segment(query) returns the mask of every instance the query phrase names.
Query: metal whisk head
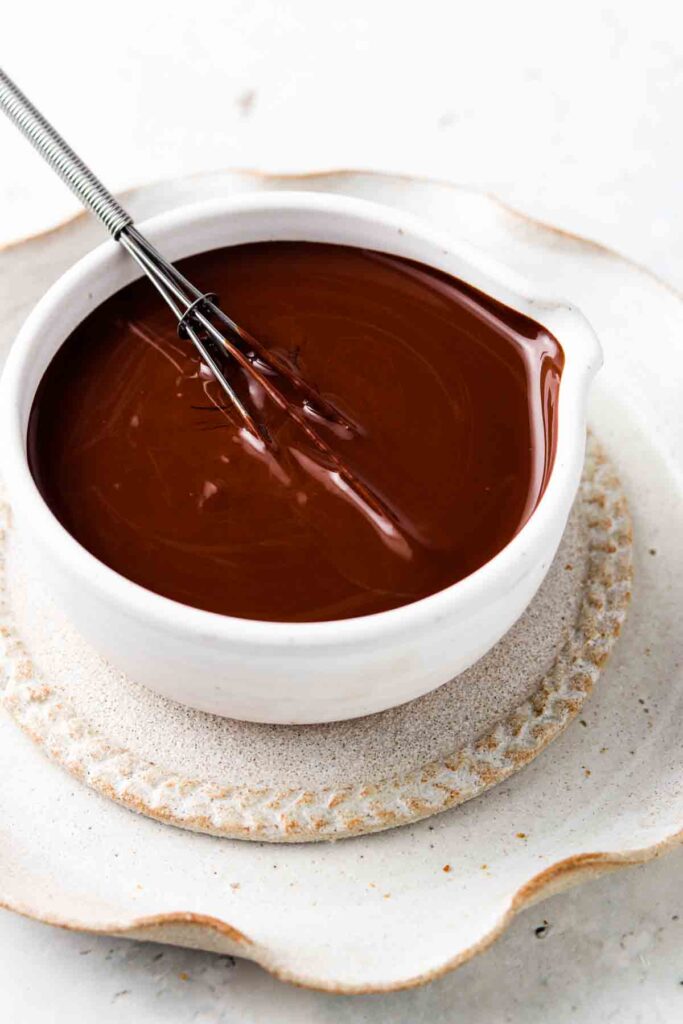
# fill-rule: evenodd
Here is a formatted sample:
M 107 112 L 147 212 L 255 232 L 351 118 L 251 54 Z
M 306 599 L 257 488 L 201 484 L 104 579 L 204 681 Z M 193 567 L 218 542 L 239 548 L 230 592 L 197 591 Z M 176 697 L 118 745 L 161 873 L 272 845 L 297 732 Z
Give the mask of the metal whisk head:
M 190 339 L 240 415 L 247 429 L 266 444 L 270 441 L 265 424 L 257 422 L 237 393 L 229 377 L 236 364 L 250 376 L 278 406 L 299 424 L 321 450 L 327 450 L 327 446 L 313 429 L 308 419 L 312 413 L 349 430 L 350 426 L 340 415 L 279 357 L 267 352 L 257 339 L 249 335 L 221 310 L 214 293 L 202 293 L 171 264 L 130 224 L 121 229 L 118 240 L 145 272 L 178 319 L 178 335 Z
M 292 420 L 297 424 L 347 487 L 370 511 L 385 534 L 395 534 L 394 517 L 375 494 L 354 476 L 311 424 L 321 419 L 339 429 L 352 432 L 354 428 L 278 356 L 265 350 L 261 344 L 238 326 L 219 308 L 215 294 L 201 292 L 170 264 L 136 228 L 131 217 L 6 74 L 0 68 L 0 107 L 87 208 L 100 219 L 114 239 L 124 247 L 149 278 L 176 316 L 180 335 L 190 339 L 241 417 L 246 429 L 263 444 L 270 444 L 272 440 L 264 423 L 258 422 L 239 396 L 232 382 L 235 364 L 259 384 L 268 397 Z

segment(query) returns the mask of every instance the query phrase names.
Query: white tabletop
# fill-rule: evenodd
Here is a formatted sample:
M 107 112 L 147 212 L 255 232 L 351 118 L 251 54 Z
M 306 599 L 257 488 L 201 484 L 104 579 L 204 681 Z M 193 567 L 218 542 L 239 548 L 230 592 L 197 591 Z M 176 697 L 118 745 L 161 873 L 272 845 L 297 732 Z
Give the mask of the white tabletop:
M 113 7 L 73 0 L 65 4 L 12 4 L 2 15 L 3 65 L 114 191 L 151 179 L 228 166 L 280 171 L 364 167 L 446 178 L 492 191 L 525 212 L 605 242 L 683 287 L 683 12 L 672 0 L 579 0 L 561 5 L 539 0 L 401 3 L 396 0 L 215 0 L 183 4 L 121 0 Z M 420 991 L 359 999 L 328 997 L 284 987 L 253 966 L 198 953 L 61 932 L 0 912 L 0 1019 L 35 1024 L 87 1021 L 186 1022 L 374 1021 L 487 1022 L 672 1022 L 683 1019 L 683 854 L 600 880 L 526 911 L 497 945 L 453 975 Z M 8 125 L 0 122 L 0 243 L 41 230 L 77 209 L 77 203 Z

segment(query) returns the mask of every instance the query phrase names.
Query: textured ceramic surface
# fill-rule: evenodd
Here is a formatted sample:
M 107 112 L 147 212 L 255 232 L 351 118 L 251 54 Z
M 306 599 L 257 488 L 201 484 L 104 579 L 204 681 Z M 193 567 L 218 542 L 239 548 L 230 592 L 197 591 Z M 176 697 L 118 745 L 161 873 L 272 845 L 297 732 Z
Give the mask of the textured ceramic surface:
M 680 612 L 683 601 L 680 545 L 682 428 L 678 411 L 683 305 L 680 299 L 644 272 L 594 246 L 524 220 L 485 197 L 441 185 L 359 174 L 306 179 L 306 185 L 375 198 L 413 211 L 458 234 L 576 302 L 595 326 L 606 353 L 590 416 L 616 464 L 635 519 L 635 594 L 624 634 L 596 692 L 581 713 L 586 726 L 574 725 L 526 770 L 479 799 L 429 822 L 364 839 L 322 846 L 260 847 L 180 832 L 129 814 L 76 784 L 52 765 L 5 717 L 0 722 L 3 783 L 0 808 L 5 829 L 0 846 L 0 897 L 5 906 L 70 927 L 118 932 L 228 951 L 252 957 L 280 976 L 331 990 L 368 991 L 418 984 L 458 964 L 490 943 L 520 907 L 579 878 L 657 855 L 680 838 L 683 813 L 680 724 L 682 707 Z M 21 262 L 10 249 L 0 256 L 5 340 L 14 334 L 28 307 L 69 264 L 97 240 L 97 228 L 81 219 L 22 248 Z M 138 216 L 192 199 L 261 187 L 250 175 L 215 175 L 142 190 L 129 203 Z M 301 179 L 268 181 L 268 187 L 301 188 Z
M 0 548 L 5 578 L 0 597 L 7 609 L 0 617 L 0 658 L 7 666 L 3 702 L 19 725 L 58 763 L 100 793 L 160 821 L 216 836 L 280 843 L 337 839 L 384 830 L 428 817 L 470 800 L 528 764 L 579 712 L 596 683 L 622 627 L 631 593 L 632 529 L 621 486 L 598 443 L 590 437 L 580 491 L 554 562 L 529 608 L 493 650 L 469 670 L 422 698 L 386 712 L 354 720 L 317 726 L 272 726 L 241 722 L 199 712 L 159 697 L 115 670 L 84 641 L 52 599 L 10 520 L 9 505 L 0 503 L 0 523 L 6 519 L 5 539 Z
M 293 723 L 331 722 L 380 711 L 427 693 L 462 672 L 489 650 L 520 616 L 542 582 L 557 549 L 576 491 L 583 461 L 587 392 L 602 359 L 597 339 L 579 312 L 465 242 L 401 210 L 330 193 L 275 192 L 217 199 L 163 214 L 142 225 L 146 235 L 172 259 L 228 244 L 275 239 L 353 244 L 417 259 L 466 280 L 509 305 L 543 322 L 560 340 L 565 356 L 559 395 L 557 451 L 546 491 L 527 523 L 495 557 L 465 579 L 431 596 L 384 613 L 339 622 L 269 623 L 217 615 L 176 603 L 129 581 L 98 561 L 70 536 L 48 509 L 28 469 L 25 440 L 29 413 L 37 385 L 55 351 L 87 313 L 137 275 L 140 270 L 113 242 L 104 243 L 61 277 L 32 312 L 18 336 L 0 382 L 0 466 L 17 522 L 44 580 L 76 626 L 106 658 L 133 679 L 174 700 L 208 712 L 256 722 Z

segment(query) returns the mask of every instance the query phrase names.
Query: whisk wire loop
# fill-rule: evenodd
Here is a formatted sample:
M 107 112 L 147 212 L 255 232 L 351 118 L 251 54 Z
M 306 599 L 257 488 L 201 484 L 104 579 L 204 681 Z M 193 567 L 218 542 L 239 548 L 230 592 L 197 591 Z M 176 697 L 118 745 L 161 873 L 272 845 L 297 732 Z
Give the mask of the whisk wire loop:
M 265 443 L 270 440 L 266 425 L 257 423 L 235 390 L 231 378 L 236 365 L 257 383 L 286 416 L 298 425 L 328 461 L 345 485 L 386 523 L 392 518 L 380 500 L 353 475 L 311 424 L 310 412 L 351 432 L 353 427 L 280 357 L 270 352 L 244 331 L 218 306 L 214 294 L 201 292 L 178 271 L 135 227 L 132 218 L 2 69 L 0 69 L 0 108 L 88 209 L 96 215 L 114 238 L 124 247 L 151 281 L 177 318 L 179 331 L 189 338 L 254 437 Z

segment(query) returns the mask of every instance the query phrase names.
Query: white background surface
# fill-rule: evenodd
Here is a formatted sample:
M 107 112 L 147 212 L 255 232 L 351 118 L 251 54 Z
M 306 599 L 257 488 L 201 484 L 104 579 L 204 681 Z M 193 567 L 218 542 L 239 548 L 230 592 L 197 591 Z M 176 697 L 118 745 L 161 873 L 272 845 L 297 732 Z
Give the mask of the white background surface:
M 676 0 L 553 3 L 497 0 L 406 3 L 402 0 L 233 0 L 192 2 L 34 3 L 3 8 L 0 62 L 113 190 L 145 181 L 213 168 L 237 166 L 283 171 L 358 166 L 441 177 L 491 190 L 521 210 L 605 242 L 683 288 L 683 14 Z M 683 855 L 603 879 L 525 912 L 494 948 L 450 977 L 417 992 L 359 999 L 335 998 L 285 988 L 252 965 L 221 960 L 210 955 L 65 933 L 0 913 L 0 1020 L 32 1022 L 237 1022 L 428 1021 L 432 1024 L 569 1021 L 672 1024 L 683 1019 Z M 76 203 L 8 124 L 0 123 L 0 243 L 42 229 L 77 209 Z M 550 926 L 540 939 L 534 931 L 546 919 Z

